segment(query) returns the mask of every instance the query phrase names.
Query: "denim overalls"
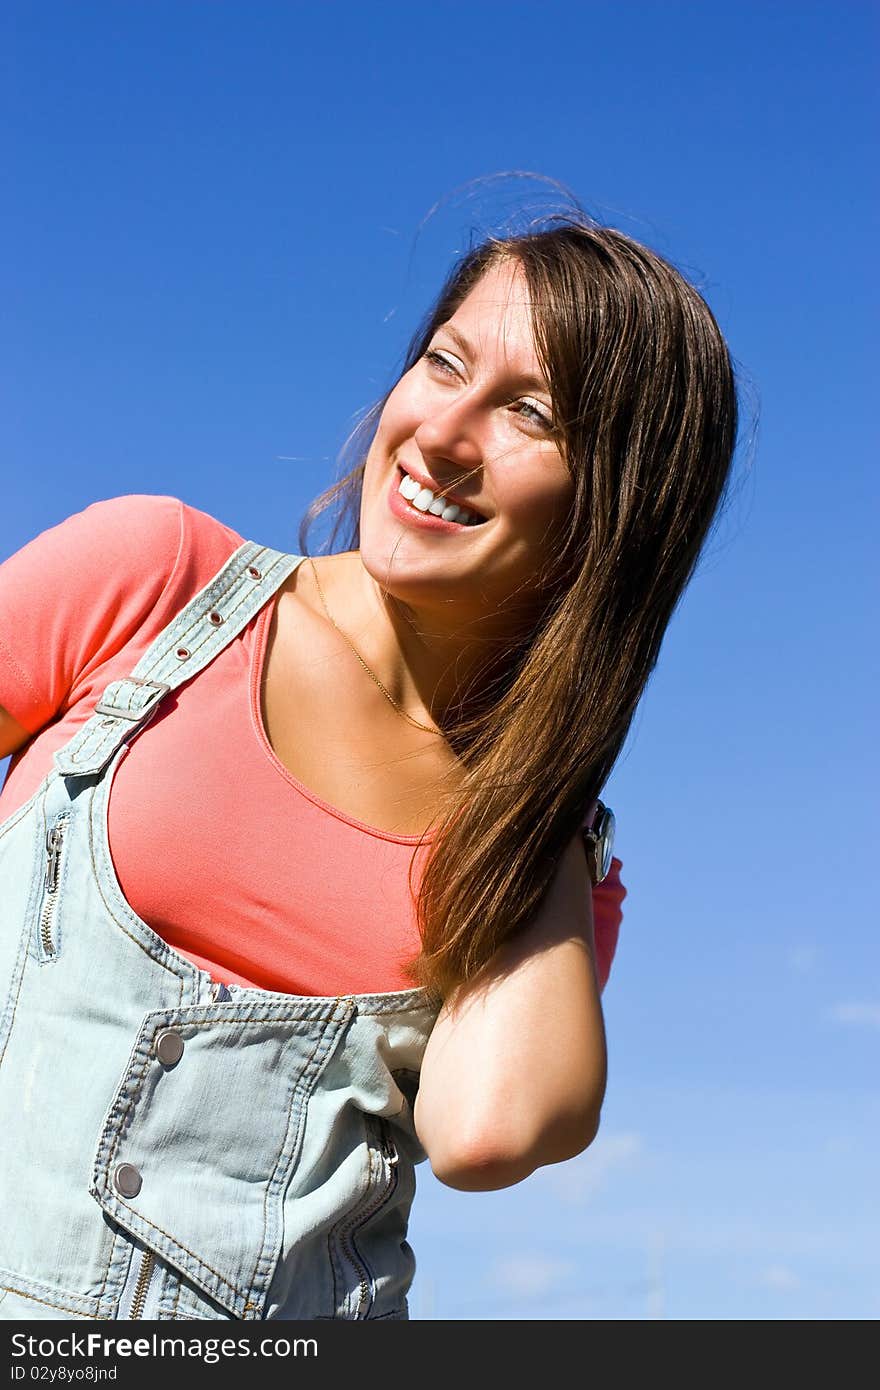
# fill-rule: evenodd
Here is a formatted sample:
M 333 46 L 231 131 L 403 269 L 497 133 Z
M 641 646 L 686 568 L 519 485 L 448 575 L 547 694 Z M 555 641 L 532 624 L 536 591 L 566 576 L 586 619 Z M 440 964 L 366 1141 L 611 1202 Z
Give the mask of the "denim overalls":
M 110 682 L 88 723 L 55 755 L 55 765 L 31 799 L 0 826 L 0 1318 L 319 1319 L 405 1319 L 415 1260 L 405 1237 L 417 1163 L 426 1157 L 415 1134 L 412 1111 L 421 1060 L 438 1009 L 422 989 L 340 997 L 299 996 L 219 984 L 168 946 L 127 904 L 112 865 L 107 836 L 107 806 L 113 776 L 133 736 L 150 737 L 146 727 L 166 694 L 201 671 L 249 622 L 303 559 L 245 541 L 214 578 L 162 632 L 128 678 Z M 229 815 L 246 790 L 230 786 Z

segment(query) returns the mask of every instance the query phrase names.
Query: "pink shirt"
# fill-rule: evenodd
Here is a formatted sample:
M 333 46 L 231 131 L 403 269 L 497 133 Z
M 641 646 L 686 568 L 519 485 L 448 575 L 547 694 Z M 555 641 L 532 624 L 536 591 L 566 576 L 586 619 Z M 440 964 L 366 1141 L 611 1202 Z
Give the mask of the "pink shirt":
M 167 697 L 149 725 L 135 737 L 116 769 L 109 801 L 108 832 L 112 861 L 125 897 L 137 915 L 181 954 L 221 980 L 292 993 L 330 995 L 411 989 L 402 963 L 418 949 L 417 919 L 406 876 L 414 853 L 419 867 L 427 851 L 416 838 L 375 830 L 328 804 L 293 777 L 276 756 L 263 728 L 260 703 L 261 674 L 275 597 L 197 677 Z M 28 800 L 52 766 L 53 755 L 88 719 L 109 682 L 131 672 L 159 632 L 215 574 L 245 538 L 213 517 L 170 496 L 130 495 L 97 502 L 44 532 L 0 566 L 0 704 L 35 737 L 12 758 L 0 797 L 0 822 Z M 610 873 L 593 894 L 597 968 L 602 988 L 608 977 L 622 916 L 621 860 L 614 858 Z

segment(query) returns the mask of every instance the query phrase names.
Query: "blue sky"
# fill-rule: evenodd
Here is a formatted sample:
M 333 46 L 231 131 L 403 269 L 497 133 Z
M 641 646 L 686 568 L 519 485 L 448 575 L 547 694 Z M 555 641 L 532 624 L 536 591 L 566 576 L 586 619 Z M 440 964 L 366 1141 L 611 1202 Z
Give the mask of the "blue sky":
M 755 439 L 740 450 L 733 499 L 673 620 L 620 761 L 607 785 L 629 897 L 605 1007 L 610 1076 L 600 1135 L 587 1152 L 501 1193 L 463 1194 L 441 1187 L 423 1165 L 410 1233 L 419 1264 L 411 1302 L 417 1319 L 873 1319 L 880 1311 L 876 1177 L 880 995 L 874 855 L 877 754 L 867 692 L 876 681 L 876 424 L 867 386 L 876 337 L 877 186 L 868 176 L 877 123 L 870 82 L 877 55 L 877 8 L 868 3 L 449 3 L 442 6 L 269 3 L 9 3 L 0 14 L 0 152 L 3 164 L 0 556 L 98 498 L 133 492 L 170 493 L 213 513 L 253 540 L 293 551 L 303 508 L 334 477 L 335 457 L 357 416 L 391 382 L 410 332 L 457 250 L 548 192 L 536 179 L 462 186 L 508 169 L 564 182 L 594 215 L 653 246 L 695 280 L 713 307 L 739 366 Z

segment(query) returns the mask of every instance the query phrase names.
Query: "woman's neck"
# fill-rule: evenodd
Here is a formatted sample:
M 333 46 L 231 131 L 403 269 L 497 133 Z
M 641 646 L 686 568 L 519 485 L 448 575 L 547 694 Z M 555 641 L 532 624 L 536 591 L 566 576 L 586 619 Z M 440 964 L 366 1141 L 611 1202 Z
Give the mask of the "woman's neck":
M 352 643 L 369 669 L 403 710 L 424 723 L 431 719 L 442 726 L 446 713 L 469 703 L 485 683 L 493 666 L 502 667 L 511 642 L 509 626 L 506 633 L 500 615 L 471 614 L 447 603 L 443 607 L 411 606 L 384 590 L 362 564 L 358 550 L 318 558 L 321 591 L 331 617 Z M 310 566 L 304 566 L 308 584 L 304 596 L 318 613 L 325 612 Z

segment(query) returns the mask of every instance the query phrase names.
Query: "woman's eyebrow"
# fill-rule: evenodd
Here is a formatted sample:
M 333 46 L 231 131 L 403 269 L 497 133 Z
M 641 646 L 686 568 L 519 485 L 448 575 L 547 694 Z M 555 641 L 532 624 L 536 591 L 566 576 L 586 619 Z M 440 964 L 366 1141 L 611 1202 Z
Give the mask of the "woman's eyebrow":
M 466 356 L 473 360 L 475 355 L 473 347 L 467 338 L 449 321 L 438 326 L 437 332 L 444 332 L 453 339 Z M 537 376 L 529 374 L 523 374 L 518 379 L 523 388 L 538 390 L 550 395 L 550 388 L 543 376 Z

